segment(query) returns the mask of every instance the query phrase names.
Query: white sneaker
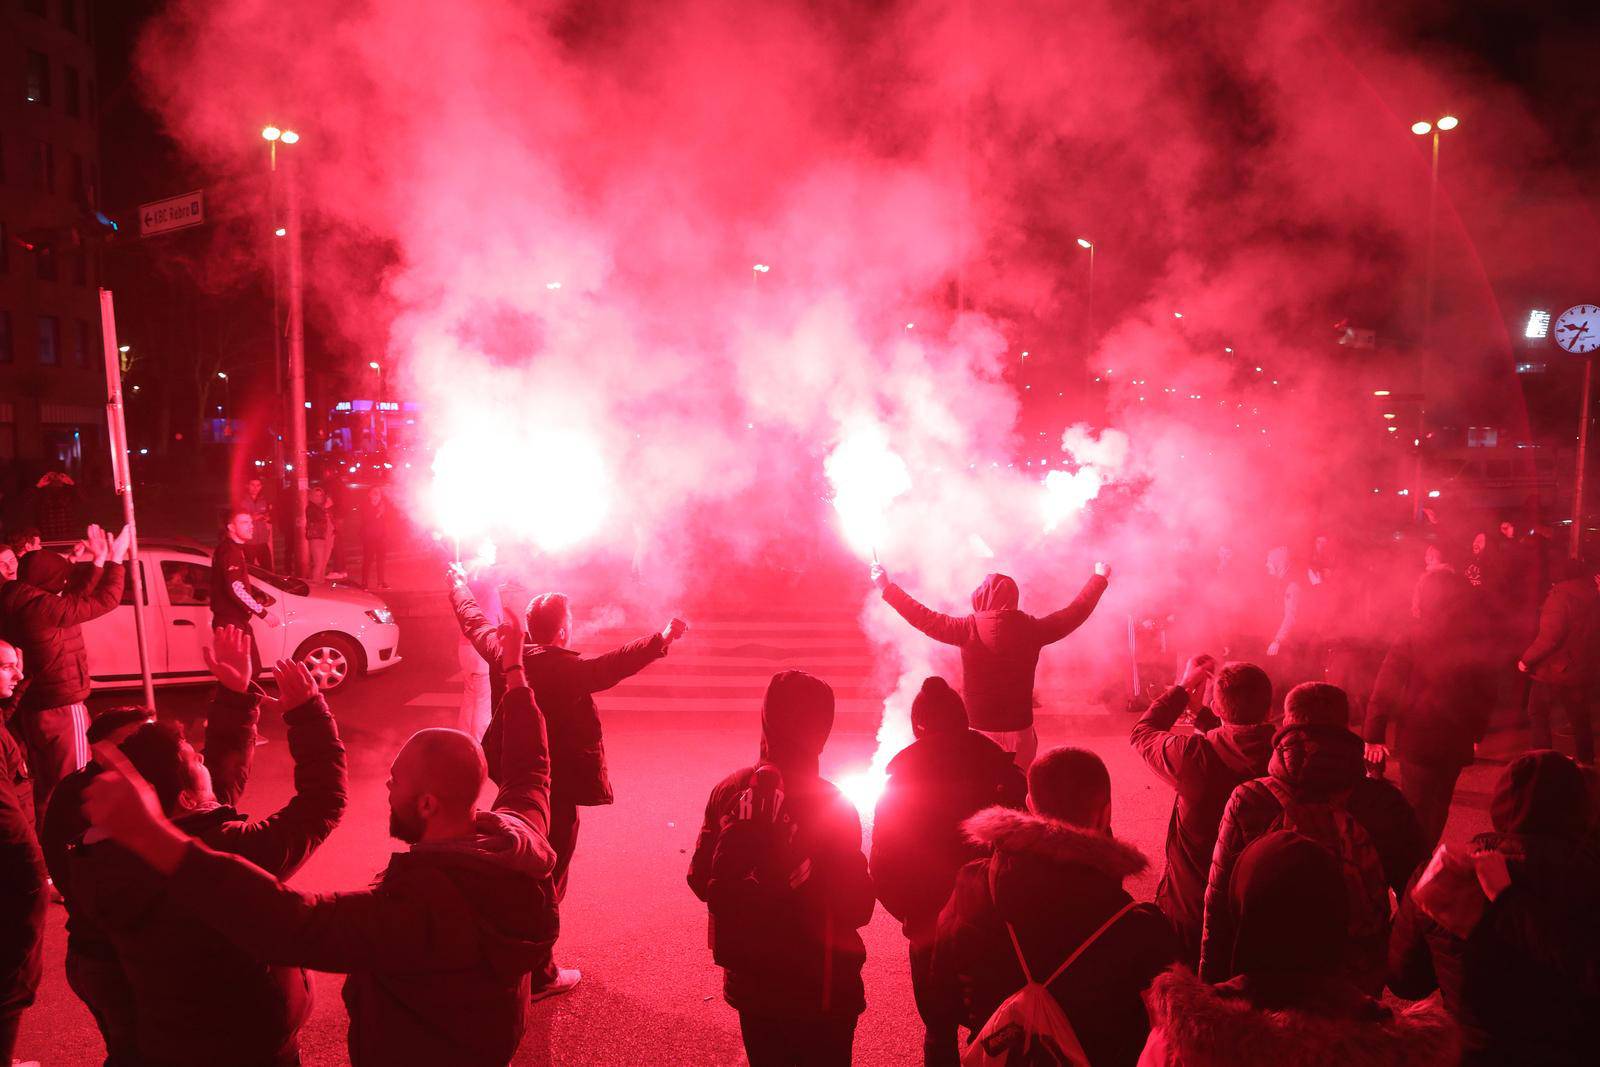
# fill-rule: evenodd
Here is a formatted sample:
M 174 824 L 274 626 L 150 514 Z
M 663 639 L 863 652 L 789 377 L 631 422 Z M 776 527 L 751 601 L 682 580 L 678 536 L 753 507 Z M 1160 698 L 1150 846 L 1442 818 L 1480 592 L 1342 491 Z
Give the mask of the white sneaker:
M 533 990 L 530 996 L 530 1002 L 535 1003 L 556 996 L 571 992 L 581 981 L 581 973 L 578 969 L 558 968 L 556 979 L 549 984 Z

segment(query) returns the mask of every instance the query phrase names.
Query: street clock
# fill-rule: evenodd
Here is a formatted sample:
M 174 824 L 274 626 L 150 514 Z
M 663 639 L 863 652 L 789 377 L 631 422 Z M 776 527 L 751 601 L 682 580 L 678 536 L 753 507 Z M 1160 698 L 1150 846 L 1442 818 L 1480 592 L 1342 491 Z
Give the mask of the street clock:
M 1592 304 L 1581 304 L 1565 310 L 1554 322 L 1550 334 L 1558 346 L 1572 354 L 1588 354 L 1600 347 L 1600 308 Z

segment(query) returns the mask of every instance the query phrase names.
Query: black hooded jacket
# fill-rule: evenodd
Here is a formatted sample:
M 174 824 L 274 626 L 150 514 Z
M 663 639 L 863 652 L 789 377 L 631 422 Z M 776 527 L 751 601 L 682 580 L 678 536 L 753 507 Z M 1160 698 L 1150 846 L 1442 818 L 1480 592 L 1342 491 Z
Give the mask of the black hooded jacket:
M 1156 903 L 1173 924 L 1181 943 L 1183 961 L 1192 967 L 1198 964 L 1204 915 L 1206 889 L 1219 827 L 1228 799 L 1239 784 L 1265 775 L 1272 751 L 1275 727 L 1269 722 L 1247 725 L 1222 724 L 1203 707 L 1197 710 L 1197 727 L 1203 718 L 1213 727 L 1206 732 L 1178 733 L 1172 727 L 1191 702 L 1187 690 L 1175 685 L 1155 701 L 1134 726 L 1129 740 L 1153 772 L 1176 792 L 1167 832 L 1165 849 L 1166 865 L 1156 892 Z
M 1486 909 L 1465 938 L 1449 931 L 1428 916 L 1409 892 L 1396 918 L 1390 946 L 1390 986 L 1401 997 L 1422 998 L 1438 988 L 1445 1005 L 1461 1024 L 1467 1067 L 1593 1064 L 1600 1016 L 1600 858 L 1587 817 L 1591 806 L 1582 774 L 1566 757 L 1544 750 L 1519 757 L 1501 777 L 1490 807 L 1495 831 L 1477 836 L 1466 851 L 1475 857 L 1497 852 L 1505 861 L 1511 885 L 1492 902 L 1485 902 L 1477 884 L 1457 887 Z
M 1019 592 L 1014 580 L 1002 574 L 989 574 L 972 595 L 973 614 L 963 617 L 946 615 L 926 607 L 892 582 L 883 589 L 883 599 L 913 626 L 935 640 L 961 648 L 964 696 L 971 728 L 988 732 L 1026 730 L 1033 722 L 1033 690 L 1040 650 L 1072 633 L 1089 618 L 1108 585 L 1105 577 L 1092 576 L 1070 605 L 1045 617 L 1034 617 L 1018 610 Z
M 759 1017 L 789 1019 L 855 1018 L 866 1008 L 861 972 L 866 950 L 858 930 L 870 921 L 875 901 L 856 810 L 836 787 L 819 776 L 818 761 L 834 722 L 834 696 L 827 684 L 801 671 L 785 671 L 773 677 L 763 702 L 760 763 L 731 773 L 712 790 L 687 875 L 691 889 L 710 906 L 709 940 L 715 960 L 738 959 L 749 963 L 724 967 L 724 994 L 731 1007 Z M 792 839 L 781 841 L 775 824 L 759 825 L 741 810 L 741 799 L 751 787 L 758 768 L 767 764 L 780 772 L 785 827 L 792 825 Z M 730 944 L 730 938 L 750 939 L 758 929 L 762 944 Z
M 53 550 L 42 549 L 27 553 L 20 561 L 18 579 L 0 586 L 0 635 L 21 650 L 31 681 L 18 710 L 23 713 L 82 702 L 90 693 L 90 673 L 80 625 L 112 612 L 121 601 L 125 568 L 120 564 L 107 562 L 103 567 L 82 568 L 82 580 L 74 582 L 74 566 Z
M 343 991 L 350 1018 L 349 1051 L 352 1067 L 434 1067 L 502 1067 L 513 1058 L 524 1031 L 531 972 L 547 969 L 559 926 L 550 878 L 555 856 L 546 838 L 549 813 L 549 760 L 542 719 L 527 687 L 510 688 L 496 712 L 507 738 L 494 810 L 479 812 L 475 836 L 460 841 L 417 845 L 395 854 L 373 889 L 316 896 L 304 895 L 242 860 L 193 844 L 168 886 L 171 897 L 252 956 L 267 963 L 349 974 Z
M 1113 837 L 1033 814 L 996 807 L 978 813 L 964 824 L 971 843 L 996 857 L 976 859 L 963 867 L 938 922 L 933 964 L 933 983 L 968 1027 L 979 1031 L 1005 998 L 1021 989 L 1025 979 L 1006 927 L 1009 921 L 1036 980 L 1043 981 L 1105 922 L 1133 900 L 1121 883 L 1148 865 L 1140 851 Z M 1133 1067 L 1149 1031 L 1140 992 L 1177 957 L 1171 925 L 1153 904 L 1139 904 L 1116 921 L 1068 970 L 1048 986 L 1071 1023 L 1091 1064 Z
M 1398 896 L 1427 857 L 1427 846 L 1413 809 L 1393 783 L 1365 775 L 1364 746 L 1360 738 L 1343 727 L 1302 724 L 1284 727 L 1276 737 L 1267 775 L 1283 784 L 1298 804 L 1341 803 L 1367 834 L 1378 854 L 1386 883 Z M 1206 981 L 1221 982 L 1231 977 L 1230 948 L 1234 935 L 1225 901 L 1233 870 L 1245 846 L 1274 829 L 1283 820 L 1283 808 L 1263 778 L 1239 785 L 1228 801 L 1220 824 L 1206 891 L 1200 974 Z M 1376 968 L 1380 983 L 1385 945 L 1350 945 L 1352 961 L 1366 975 Z

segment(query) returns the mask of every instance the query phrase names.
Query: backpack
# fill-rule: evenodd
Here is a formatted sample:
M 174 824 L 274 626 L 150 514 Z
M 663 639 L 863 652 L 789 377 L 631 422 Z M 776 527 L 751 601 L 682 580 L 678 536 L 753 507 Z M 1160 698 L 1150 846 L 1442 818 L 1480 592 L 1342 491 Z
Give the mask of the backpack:
M 1023 987 L 1000 1004 L 962 1054 L 962 1067 L 1091 1067 L 1072 1024 L 1048 988 L 1093 944 L 1137 904 L 1131 900 L 1086 938 L 1050 976 L 1038 982 L 1031 973 L 1011 922 L 1004 922 L 1025 981 Z M 995 890 L 999 852 L 995 853 L 989 864 L 990 899 L 996 899 Z
M 1280 805 L 1282 812 L 1269 828 L 1297 833 L 1319 844 L 1340 862 L 1350 907 L 1347 928 L 1353 947 L 1379 942 L 1387 943 L 1390 925 L 1389 889 L 1378 850 L 1365 828 L 1346 808 L 1343 797 L 1330 802 L 1304 803 L 1295 800 L 1283 782 L 1269 777 L 1264 783 Z

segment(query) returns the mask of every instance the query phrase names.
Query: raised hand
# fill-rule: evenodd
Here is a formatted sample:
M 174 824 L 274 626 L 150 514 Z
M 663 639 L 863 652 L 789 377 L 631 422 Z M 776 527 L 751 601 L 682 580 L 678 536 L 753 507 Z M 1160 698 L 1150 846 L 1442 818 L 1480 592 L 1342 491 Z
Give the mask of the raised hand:
M 1205 684 L 1217 667 L 1215 660 L 1209 654 L 1199 654 L 1189 660 L 1178 684 L 1192 693 L 1197 689 Z
M 447 581 L 452 588 L 466 584 L 467 577 L 464 565 L 458 561 L 448 564 L 446 571 Z
M 201 649 L 206 664 L 221 685 L 235 692 L 242 693 L 246 692 L 252 679 L 250 641 L 248 633 L 240 627 L 226 626 L 213 630 L 213 647 Z
M 301 706 L 313 699 L 318 691 L 317 683 L 305 665 L 298 660 L 280 659 L 272 666 L 272 673 L 278 689 L 278 703 L 285 712 Z
M 1110 564 L 1102 561 L 1094 563 L 1094 574 L 1109 580 L 1112 574 L 1112 569 Z
M 669 646 L 686 633 L 688 628 L 684 620 L 677 618 L 673 618 L 662 632 L 664 644 Z
M 889 578 L 886 570 L 879 562 L 875 561 L 871 564 L 870 575 L 873 584 L 877 589 L 882 590 L 889 584 Z
M 96 524 L 92 524 L 87 527 L 85 542 L 94 561 L 97 565 L 104 563 L 108 557 L 110 545 L 104 530 Z
M 111 541 L 109 547 L 109 557 L 111 562 L 122 563 L 127 559 L 131 548 L 133 533 L 131 526 L 124 525 Z
M 95 557 L 86 540 L 79 540 L 69 554 L 69 559 L 73 564 L 89 562 Z

